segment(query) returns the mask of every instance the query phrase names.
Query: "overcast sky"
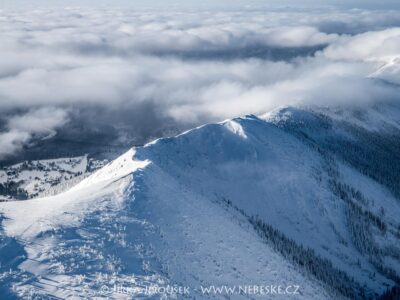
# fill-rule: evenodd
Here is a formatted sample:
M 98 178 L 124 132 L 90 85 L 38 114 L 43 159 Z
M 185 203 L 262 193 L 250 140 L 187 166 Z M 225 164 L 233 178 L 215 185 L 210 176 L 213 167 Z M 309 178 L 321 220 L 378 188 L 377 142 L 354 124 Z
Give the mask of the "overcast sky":
M 202 9 L 194 10 L 200 1 L 184 1 L 184 5 L 169 5 L 169 9 L 161 8 L 167 4 L 132 1 L 86 1 L 68 1 L 68 7 L 60 1 L 13 1 L 1 0 L 3 9 L 0 13 L 0 145 L 0 160 L 11 156 L 36 139 L 50 139 L 54 136 L 72 133 L 82 139 L 90 139 L 91 134 L 100 131 L 108 135 L 110 143 L 142 143 L 160 136 L 199 125 L 249 113 L 262 114 L 281 105 L 308 103 L 319 105 L 368 104 L 377 100 L 398 98 L 399 71 L 397 67 L 381 68 L 400 57 L 400 16 L 394 1 L 381 1 L 371 9 L 369 5 L 379 1 L 292 1 L 290 5 L 279 2 L 234 2 L 201 1 Z M 26 9 L 32 4 L 36 9 Z
M 61 0 L 0 0 L 0 6 L 17 8 L 45 6 L 50 7 L 80 6 L 99 7 L 103 6 L 114 7 L 144 7 L 163 8 L 163 9 L 180 7 L 181 8 L 195 7 L 214 8 L 220 8 L 233 9 L 239 7 L 250 6 L 263 7 L 272 5 L 309 6 L 324 6 L 331 5 L 339 7 L 352 8 L 385 9 L 396 9 L 400 8 L 400 3 L 396 0 L 383 0 L 379 1 L 373 0 L 278 0 L 191 0 L 173 0 L 169 1 L 153 0 L 67 0 L 69 1 Z

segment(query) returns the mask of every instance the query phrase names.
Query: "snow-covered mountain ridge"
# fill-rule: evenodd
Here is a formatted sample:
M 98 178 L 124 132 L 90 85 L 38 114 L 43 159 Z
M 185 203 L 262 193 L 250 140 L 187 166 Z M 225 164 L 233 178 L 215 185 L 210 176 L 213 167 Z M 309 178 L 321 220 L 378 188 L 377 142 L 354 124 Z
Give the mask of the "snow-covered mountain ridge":
M 399 128 L 398 105 L 388 104 L 366 110 L 300 107 L 285 107 L 261 117 L 251 115 L 193 129 L 176 137 L 159 139 L 145 146 L 133 149 L 84 180 L 69 191 L 57 196 L 0 204 L 3 220 L 2 249 L 12 248 L 15 254 L 0 251 L 2 266 L 2 290 L 11 297 L 22 298 L 30 294 L 46 298 L 53 296 L 64 298 L 88 296 L 119 298 L 124 296 L 111 288 L 116 284 L 139 288 L 172 284 L 191 287 L 190 297 L 219 299 L 221 295 L 202 293 L 198 286 L 223 285 L 299 285 L 299 294 L 292 295 L 294 299 L 374 298 L 400 282 L 400 224 L 398 220 L 400 187 Z M 131 297 L 160 297 L 158 293 L 149 295 L 137 288 Z M 230 298 L 255 298 L 248 294 L 224 295 Z M 164 294 L 168 298 L 181 298 L 182 295 Z M 273 299 L 278 296 L 270 294 L 262 296 Z

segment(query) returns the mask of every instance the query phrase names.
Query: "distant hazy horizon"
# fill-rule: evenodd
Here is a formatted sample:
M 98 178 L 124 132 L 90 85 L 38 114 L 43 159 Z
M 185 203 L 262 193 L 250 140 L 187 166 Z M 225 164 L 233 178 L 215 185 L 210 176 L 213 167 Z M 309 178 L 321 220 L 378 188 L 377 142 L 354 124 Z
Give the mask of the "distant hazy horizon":
M 0 8 L 17 8 L 38 7 L 42 8 L 57 7 L 79 6 L 98 7 L 109 7 L 154 8 L 170 9 L 179 8 L 223 8 L 230 9 L 240 7 L 249 7 L 254 6 L 258 7 L 279 6 L 333 6 L 347 8 L 389 9 L 396 9 L 400 8 L 400 2 L 395 0 L 378 1 L 370 0 L 352 0 L 348 1 L 344 0 L 306 0 L 302 1 L 294 0 L 269 0 L 265 1 L 261 0 L 213 0 L 175 0 L 169 1 L 147 0 L 71 0 L 67 1 L 59 0 L 33 0 L 29 1 L 23 0 L 0 0 Z

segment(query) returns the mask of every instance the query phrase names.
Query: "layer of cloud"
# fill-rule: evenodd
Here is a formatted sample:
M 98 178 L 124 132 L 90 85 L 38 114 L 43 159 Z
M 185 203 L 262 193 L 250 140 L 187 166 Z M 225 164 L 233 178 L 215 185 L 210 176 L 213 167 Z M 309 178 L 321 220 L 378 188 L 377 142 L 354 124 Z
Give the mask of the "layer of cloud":
M 63 110 L 46 107 L 29 111 L 23 114 L 16 114 L 7 120 L 5 127 L 3 132 L 0 132 L 0 157 L 6 157 L 12 154 L 17 154 L 20 149 L 34 138 L 43 140 L 53 137 L 56 133 L 56 129 L 67 122 L 67 113 Z
M 400 23 L 400 16 L 390 11 L 372 12 L 359 10 L 282 10 L 268 11 L 251 9 L 242 11 L 165 12 L 88 9 L 60 9 L 29 11 L 4 11 L 0 13 L 0 30 L 2 37 L 0 48 L 0 120 L 2 124 L 0 160 L 37 139 L 42 139 L 59 129 L 81 133 L 81 139 L 100 131 L 109 134 L 110 143 L 142 143 L 156 137 L 203 123 L 250 113 L 261 114 L 278 106 L 296 103 L 362 103 L 385 99 L 397 99 L 398 87 L 371 79 L 382 64 L 395 60 L 400 54 L 400 29 L 392 26 Z
M 364 60 L 381 62 L 384 61 L 391 61 L 392 59 L 400 56 L 400 27 L 378 31 L 368 32 L 354 36 L 348 37 L 344 37 L 335 43 L 331 44 L 324 52 L 324 55 L 328 58 L 338 60 Z

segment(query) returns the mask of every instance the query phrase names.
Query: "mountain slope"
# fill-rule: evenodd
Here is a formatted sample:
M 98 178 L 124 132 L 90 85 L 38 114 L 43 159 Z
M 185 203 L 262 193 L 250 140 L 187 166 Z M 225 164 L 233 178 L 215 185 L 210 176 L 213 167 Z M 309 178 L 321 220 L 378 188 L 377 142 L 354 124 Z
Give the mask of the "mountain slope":
M 102 297 L 102 286 L 113 288 L 114 280 L 122 286 L 129 287 L 164 286 L 168 283 L 191 287 L 191 295 L 199 293 L 200 285 L 236 284 L 249 285 L 302 285 L 299 299 L 328 298 L 327 294 L 318 283 L 302 275 L 264 243 L 241 216 L 229 212 L 226 207 L 218 205 L 195 193 L 180 191 L 179 183 L 153 164 L 147 167 L 147 162 L 132 161 L 134 151 L 130 151 L 65 194 L 53 197 L 4 204 L 2 210 L 9 219 L 4 223 L 7 235 L 15 238 L 18 243 L 24 245 L 27 258 L 23 258 L 17 269 L 3 277 L 4 285 L 13 284 L 18 295 L 25 296 L 32 292 L 36 295 L 52 295 L 63 298 L 91 293 Z M 28 277 L 27 282 L 12 282 L 15 275 Z M 141 296 L 145 293 L 139 290 L 131 293 Z M 146 190 L 147 183 L 153 188 L 151 192 Z M 27 211 L 36 212 L 26 218 Z M 133 173 L 133 181 L 126 175 Z M 143 181 L 145 177 L 150 179 L 145 185 Z M 115 279 L 110 280 L 110 274 L 114 274 Z M 48 207 L 45 211 L 40 207 Z M 146 171 L 138 169 L 145 167 Z
M 293 295 L 295 299 L 319 299 L 375 297 L 400 281 L 400 235 L 397 169 L 400 163 L 397 157 L 399 126 L 395 106 L 392 110 L 393 118 L 386 119 L 375 117 L 383 112 L 372 108 L 364 112 L 348 109 L 344 118 L 342 111 L 323 108 L 286 107 L 259 118 L 252 115 L 194 129 L 175 137 L 157 140 L 143 147 L 133 149 L 95 173 L 67 192 L 52 197 L 0 204 L 3 217 L 2 249 L 13 248 L 16 254 L 8 256 L 0 252 L 2 267 L 2 288 L 11 296 L 23 297 L 29 294 L 67 298 L 76 295 L 106 296 L 118 298 L 127 293 L 136 297 L 160 297 L 158 293 L 148 293 L 145 287 L 174 285 L 190 287 L 190 294 L 172 294 L 162 290 L 166 297 L 200 297 L 221 298 L 219 293 L 208 293 L 201 288 L 210 286 L 269 285 L 299 286 L 299 294 Z M 221 294 L 233 298 L 253 298 L 254 294 L 224 290 Z M 276 294 L 270 293 L 261 297 L 275 298 Z

